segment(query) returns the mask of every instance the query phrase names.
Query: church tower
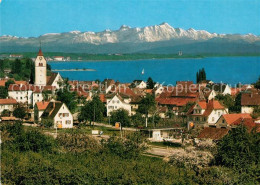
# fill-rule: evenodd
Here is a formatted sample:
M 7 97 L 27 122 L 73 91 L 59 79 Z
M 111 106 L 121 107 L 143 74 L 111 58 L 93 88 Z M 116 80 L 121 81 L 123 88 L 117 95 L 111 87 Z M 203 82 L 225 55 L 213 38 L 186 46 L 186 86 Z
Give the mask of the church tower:
M 35 85 L 40 86 L 46 86 L 47 84 L 47 63 L 40 48 L 39 52 L 38 53 L 37 57 L 35 61 Z

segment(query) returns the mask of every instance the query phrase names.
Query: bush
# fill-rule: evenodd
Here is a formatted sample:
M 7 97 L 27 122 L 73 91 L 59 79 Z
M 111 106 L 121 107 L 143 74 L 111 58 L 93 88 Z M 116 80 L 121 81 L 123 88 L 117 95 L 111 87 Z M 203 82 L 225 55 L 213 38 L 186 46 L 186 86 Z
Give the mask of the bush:
M 54 123 L 52 119 L 42 119 L 41 124 L 43 126 L 47 128 L 49 128 L 54 127 Z
M 73 132 L 71 133 L 65 133 L 59 134 L 57 138 L 58 144 L 62 147 L 65 152 L 79 153 L 86 152 L 98 152 L 101 150 L 101 146 L 98 142 L 97 140 L 90 136 L 80 133 Z
M 134 134 L 129 134 L 126 139 L 113 136 L 108 139 L 108 141 L 103 143 L 104 148 L 108 150 L 107 151 L 119 156 L 123 158 L 134 158 L 138 157 L 141 153 L 142 152 L 147 148 L 145 144 L 144 145 L 144 140 L 140 134 L 138 133 L 132 133 Z

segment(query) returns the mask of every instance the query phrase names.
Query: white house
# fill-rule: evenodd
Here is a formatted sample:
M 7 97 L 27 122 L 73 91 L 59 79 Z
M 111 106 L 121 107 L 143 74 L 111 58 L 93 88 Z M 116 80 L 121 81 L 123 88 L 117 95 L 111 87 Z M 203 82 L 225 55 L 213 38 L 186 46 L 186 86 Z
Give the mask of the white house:
M 56 61 L 64 61 L 64 57 L 62 56 L 55 56 L 52 58 Z
M 0 114 L 5 110 L 13 111 L 16 106 L 17 106 L 18 102 L 14 99 L 0 99 Z
M 129 104 L 131 100 L 132 99 L 125 97 L 127 98 L 123 98 L 119 95 L 117 94 L 113 96 L 111 97 L 113 98 L 107 97 L 107 106 L 106 104 L 107 110 L 107 116 L 110 116 L 112 112 L 119 109 L 123 109 L 127 111 L 128 111 L 129 115 L 131 115 L 131 105 Z
M 65 104 L 60 102 L 50 102 L 43 113 L 42 114 L 41 119 L 42 121 L 46 120 L 50 120 L 53 121 L 54 124 L 54 128 L 72 128 L 73 126 L 73 115 Z
M 48 82 L 47 83 L 48 86 L 52 86 L 56 88 L 57 89 L 61 88 L 60 87 L 60 82 L 63 82 L 63 79 L 59 73 L 52 73 L 51 76 L 48 76 L 47 79 Z
M 207 85 L 207 88 L 209 88 L 213 90 L 218 94 L 220 94 L 227 95 L 227 94 L 231 95 L 231 88 L 228 84 L 218 83 L 213 83 L 215 84 L 211 84 Z
M 215 124 L 220 117 L 220 116 L 224 114 L 228 114 L 228 109 L 223 106 L 217 101 L 213 99 L 208 102 L 204 101 L 200 101 L 195 104 L 187 113 L 189 122 L 195 123 L 193 124 L 196 126 L 215 126 Z
M 241 98 L 241 113 L 249 113 L 249 114 L 253 113 L 255 107 L 260 106 L 260 94 L 257 92 L 249 92 L 247 93 L 242 93 Z
M 146 82 L 145 82 L 141 80 L 134 80 L 133 83 L 136 88 L 138 88 L 145 89 L 147 86 Z
M 28 104 L 32 104 L 33 102 L 33 85 L 25 85 L 19 84 L 21 85 L 15 84 L 11 84 L 8 89 L 8 96 L 14 99 L 19 103 Z

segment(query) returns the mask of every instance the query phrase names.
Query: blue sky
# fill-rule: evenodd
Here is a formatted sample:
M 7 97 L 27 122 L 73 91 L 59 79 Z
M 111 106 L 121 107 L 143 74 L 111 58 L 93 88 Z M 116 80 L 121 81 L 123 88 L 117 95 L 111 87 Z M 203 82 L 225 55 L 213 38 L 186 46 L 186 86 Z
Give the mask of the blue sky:
M 211 32 L 222 33 L 238 33 L 242 34 L 249 33 L 260 35 L 260 0 L 2 0 L 0 7 L 0 35 L 11 35 L 28 37 L 31 36 L 38 36 L 47 33 L 57 33 L 75 30 L 84 31 L 102 31 L 108 28 L 112 30 L 120 29 L 118 28 L 124 24 L 134 27 L 141 27 L 158 24 L 165 22 L 169 23 L 173 27 L 201 29 Z

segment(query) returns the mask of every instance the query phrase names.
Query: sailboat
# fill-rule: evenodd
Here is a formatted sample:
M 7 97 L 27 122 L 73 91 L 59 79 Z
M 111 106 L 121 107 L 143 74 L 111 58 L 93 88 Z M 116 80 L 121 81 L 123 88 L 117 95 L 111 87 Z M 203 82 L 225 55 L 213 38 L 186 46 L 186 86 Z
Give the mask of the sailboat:
M 144 69 L 143 69 L 141 74 L 144 75 Z

